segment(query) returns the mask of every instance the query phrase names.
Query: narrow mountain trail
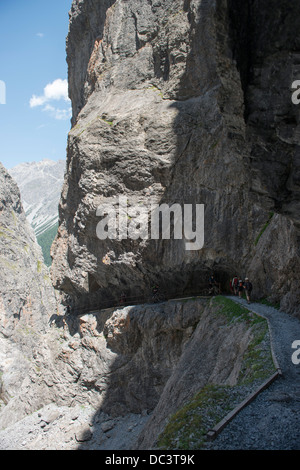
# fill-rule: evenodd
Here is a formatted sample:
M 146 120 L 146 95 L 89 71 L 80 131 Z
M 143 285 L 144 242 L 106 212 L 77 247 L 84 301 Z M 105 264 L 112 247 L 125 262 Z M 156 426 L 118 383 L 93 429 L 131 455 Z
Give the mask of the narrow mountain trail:
M 295 351 L 292 347 L 293 341 L 300 341 L 300 321 L 274 308 L 255 303 L 248 305 L 245 300 L 234 297 L 229 298 L 245 306 L 250 310 L 268 319 L 274 353 L 283 374 L 234 418 L 215 439 L 207 445 L 207 450 L 300 450 L 300 366 L 293 363 L 292 356 Z

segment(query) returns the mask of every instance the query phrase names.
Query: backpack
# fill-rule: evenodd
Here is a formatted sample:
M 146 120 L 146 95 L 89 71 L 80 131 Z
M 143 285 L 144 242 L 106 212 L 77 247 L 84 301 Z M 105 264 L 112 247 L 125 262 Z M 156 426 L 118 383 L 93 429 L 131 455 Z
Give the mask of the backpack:
M 246 284 L 246 288 L 250 293 L 252 290 L 252 284 L 249 280 Z

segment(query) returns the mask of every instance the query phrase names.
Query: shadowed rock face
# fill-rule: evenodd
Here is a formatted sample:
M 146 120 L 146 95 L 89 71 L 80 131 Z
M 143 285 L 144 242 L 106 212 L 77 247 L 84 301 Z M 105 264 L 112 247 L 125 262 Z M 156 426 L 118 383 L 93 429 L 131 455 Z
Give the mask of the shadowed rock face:
M 278 2 L 269 0 L 262 4 L 256 0 L 251 2 L 229 1 L 230 20 L 233 42 L 233 54 L 240 72 L 245 98 L 245 116 L 247 127 L 247 139 L 250 143 L 250 163 L 252 179 L 251 187 L 260 202 L 273 207 L 280 213 L 289 216 L 299 227 L 299 123 L 299 108 L 292 103 L 292 83 L 300 77 L 300 37 L 297 18 L 299 18 L 300 8 L 299 2 L 295 1 L 287 2 L 282 0 Z
M 282 23 L 284 31 L 295 30 L 294 15 L 298 7 L 295 2 L 274 7 L 272 1 L 259 7 L 257 2 L 246 3 L 177 0 L 161 2 L 141 0 L 95 2 L 87 1 L 73 1 L 67 43 L 70 91 L 73 107 L 73 127 L 69 135 L 67 171 L 60 207 L 60 229 L 52 250 L 53 258 L 52 275 L 55 286 L 70 296 L 74 304 L 85 309 L 107 302 L 115 303 L 124 291 L 128 297 L 148 297 L 151 284 L 158 282 L 169 295 L 200 291 L 212 269 L 226 287 L 235 271 L 244 276 L 256 250 L 255 243 L 272 210 L 289 215 L 297 225 L 297 187 L 296 183 L 297 151 L 294 115 L 296 111 L 291 102 L 289 71 L 296 64 L 295 41 L 290 33 L 283 35 L 276 45 L 276 55 L 272 55 L 272 35 L 265 31 L 265 17 L 273 33 Z M 127 198 L 129 205 L 148 208 L 150 203 L 205 204 L 205 244 L 202 250 L 186 251 L 186 240 L 99 240 L 95 231 L 100 218 L 95 215 L 99 205 L 116 201 L 120 195 Z M 262 282 L 264 295 L 269 294 L 273 284 L 269 285 L 267 271 Z M 281 9 L 287 13 L 280 16 Z
M 85 406 L 89 405 L 113 419 L 131 414 L 153 413 L 151 420 L 140 438 L 142 448 L 150 448 L 164 427 L 166 418 L 193 397 L 195 393 L 208 383 L 231 385 L 237 385 L 243 366 L 244 356 L 254 336 L 253 324 L 238 320 L 229 324 L 227 317 L 221 313 L 220 306 L 212 304 L 205 299 L 166 302 L 155 305 L 131 306 L 120 309 L 111 309 L 80 316 L 57 316 L 53 325 L 40 337 L 27 368 L 25 381 L 19 374 L 18 390 L 0 413 L 0 430 L 8 427 L 47 404 L 55 404 L 59 413 L 65 414 L 65 407 Z M 46 445 L 60 449 L 65 437 L 55 437 L 54 442 Z M 70 435 L 75 426 L 69 421 L 63 432 Z M 93 423 L 97 428 L 103 424 L 98 422 L 96 412 Z M 134 446 L 128 435 L 127 449 Z M 102 449 L 102 443 L 98 441 L 98 448 Z

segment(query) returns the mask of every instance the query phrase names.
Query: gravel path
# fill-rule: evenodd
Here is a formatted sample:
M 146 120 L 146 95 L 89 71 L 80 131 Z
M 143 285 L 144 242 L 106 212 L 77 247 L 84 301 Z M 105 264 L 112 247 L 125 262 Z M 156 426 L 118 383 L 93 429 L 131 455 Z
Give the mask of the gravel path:
M 229 298 L 245 306 L 268 320 L 274 352 L 282 372 L 282 376 L 277 379 L 274 383 L 236 416 L 213 442 L 207 445 L 207 449 L 212 450 L 300 450 L 300 365 L 293 364 L 292 355 L 295 351 L 292 347 L 293 342 L 300 339 L 300 321 L 276 309 L 261 304 L 253 303 L 248 306 L 245 300 L 241 300 L 234 297 Z

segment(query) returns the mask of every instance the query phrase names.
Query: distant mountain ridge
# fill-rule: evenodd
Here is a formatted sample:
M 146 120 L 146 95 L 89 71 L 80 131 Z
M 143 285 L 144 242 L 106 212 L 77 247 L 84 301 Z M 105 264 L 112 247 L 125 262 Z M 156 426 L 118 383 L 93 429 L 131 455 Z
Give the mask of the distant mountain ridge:
M 48 159 L 45 159 L 39 162 L 28 162 L 20 164 L 10 170 L 10 174 L 18 184 L 20 190 L 22 202 L 27 219 L 33 228 L 39 243 L 42 247 L 45 261 L 48 266 L 51 263 L 50 256 L 50 247 L 57 231 L 58 221 L 58 208 L 64 176 L 65 164 L 64 160 L 53 161 Z

